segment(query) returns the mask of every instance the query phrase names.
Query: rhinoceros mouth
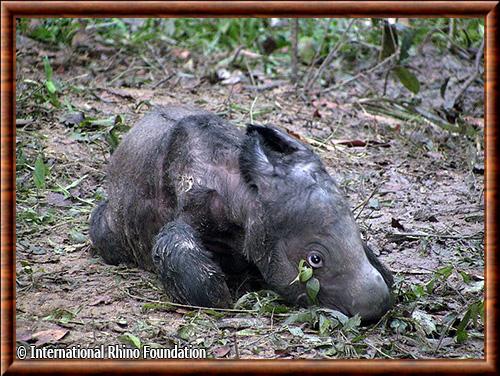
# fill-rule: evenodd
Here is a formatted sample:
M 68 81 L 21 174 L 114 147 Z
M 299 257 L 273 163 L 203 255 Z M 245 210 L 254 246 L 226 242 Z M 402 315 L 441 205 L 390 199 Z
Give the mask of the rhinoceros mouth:
M 326 308 L 338 311 L 345 315 L 350 317 L 352 315 L 349 311 L 345 309 L 340 307 L 339 305 L 333 304 L 329 301 L 327 302 L 323 302 L 320 298 L 319 304 L 320 302 L 320 306 L 326 307 Z M 311 304 L 308 298 L 306 293 L 302 293 L 295 299 L 294 303 L 295 305 L 305 307 L 311 306 Z
M 306 293 L 300 293 L 295 300 L 294 304 L 298 306 L 309 306 L 308 301 Z

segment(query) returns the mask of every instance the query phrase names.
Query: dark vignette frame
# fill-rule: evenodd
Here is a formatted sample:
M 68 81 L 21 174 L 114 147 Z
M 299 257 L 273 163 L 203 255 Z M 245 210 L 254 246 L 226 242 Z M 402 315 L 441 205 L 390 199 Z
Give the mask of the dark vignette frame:
M 499 100 L 498 91 L 499 60 L 498 55 L 498 1 L 418 1 L 251 1 L 177 1 L 165 2 L 155 1 L 133 2 L 109 1 L 4 1 L 1 6 L 1 221 L 1 374 L 79 374 L 184 373 L 335 373 L 339 372 L 352 374 L 369 373 L 446 373 L 450 374 L 465 373 L 497 374 L 497 341 L 494 331 L 497 321 L 496 311 L 497 303 L 496 287 L 498 279 L 496 272 L 498 236 L 496 232 L 497 196 L 496 178 L 498 173 L 496 154 Z M 298 360 L 213 360 L 125 361 L 109 360 L 95 361 L 49 360 L 15 360 L 15 140 L 15 18 L 20 17 L 123 17 L 349 17 L 383 17 L 394 16 L 417 17 L 484 17 L 486 29 L 485 72 L 486 77 L 485 94 L 485 148 L 486 254 L 486 308 L 485 359 L 475 360 Z

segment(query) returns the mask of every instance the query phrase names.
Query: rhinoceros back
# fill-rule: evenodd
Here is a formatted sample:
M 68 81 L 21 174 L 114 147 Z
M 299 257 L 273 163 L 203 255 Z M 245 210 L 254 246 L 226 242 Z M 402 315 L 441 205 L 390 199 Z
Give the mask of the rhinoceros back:
M 173 214 L 174 206 L 162 201 L 165 197 L 162 176 L 163 161 L 165 153 L 160 151 L 168 146 L 176 124 L 184 118 L 194 115 L 205 115 L 210 113 L 202 110 L 185 106 L 162 106 L 155 108 L 143 117 L 124 137 L 119 146 L 111 157 L 107 173 L 108 211 L 108 222 L 112 231 L 121 234 L 123 246 L 139 264 L 148 269 L 153 269 L 149 250 L 152 241 L 157 232 Z

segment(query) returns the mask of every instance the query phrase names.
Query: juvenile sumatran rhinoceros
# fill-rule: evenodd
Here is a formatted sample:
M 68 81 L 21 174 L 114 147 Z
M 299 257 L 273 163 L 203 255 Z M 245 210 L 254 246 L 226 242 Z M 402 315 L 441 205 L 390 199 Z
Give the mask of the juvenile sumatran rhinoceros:
M 321 284 L 317 300 L 320 305 L 339 310 L 348 315 L 358 314 L 366 321 L 378 320 L 390 307 L 391 273 L 381 264 L 363 242 L 348 203 L 316 154 L 298 140 L 271 126 L 248 125 L 245 133 L 222 118 L 205 111 L 181 106 L 156 107 L 130 130 L 112 156 L 108 170 L 107 187 L 108 199 L 99 204 L 91 216 L 90 236 L 94 247 L 106 262 L 111 264 L 130 263 L 158 273 L 169 295 L 178 302 L 207 307 L 229 307 L 233 300 L 225 278 L 245 262 L 258 269 L 268 287 L 291 303 L 308 305 L 304 283 L 291 283 L 297 275 L 299 262 L 305 260 Z

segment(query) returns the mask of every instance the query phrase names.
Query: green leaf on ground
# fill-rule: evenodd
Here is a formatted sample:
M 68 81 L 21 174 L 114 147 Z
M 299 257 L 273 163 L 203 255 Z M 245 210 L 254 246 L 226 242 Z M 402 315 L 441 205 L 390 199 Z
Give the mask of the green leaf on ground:
M 53 81 L 49 80 L 50 81 L 46 81 L 46 87 L 49 93 L 52 94 L 56 93 L 57 90 L 55 85 Z
M 137 349 L 141 349 L 142 348 L 142 344 L 140 339 L 136 336 L 128 332 L 118 337 L 120 341 L 131 345 L 137 348 Z
M 52 79 L 53 71 L 47 56 L 45 56 L 43 60 L 45 75 L 47 81 L 51 81 Z
M 401 83 L 410 91 L 415 94 L 419 93 L 420 87 L 420 83 L 415 75 L 406 68 L 401 66 L 396 66 L 393 70 L 396 75 Z
M 46 178 L 49 172 L 49 171 L 48 167 L 44 163 L 42 155 L 38 155 L 38 156 L 35 163 L 35 168 L 33 174 L 33 178 L 35 186 L 39 189 L 44 189 L 46 185 Z
M 288 327 L 288 331 L 293 335 L 295 336 L 302 337 L 304 336 L 304 334 L 300 327 Z

